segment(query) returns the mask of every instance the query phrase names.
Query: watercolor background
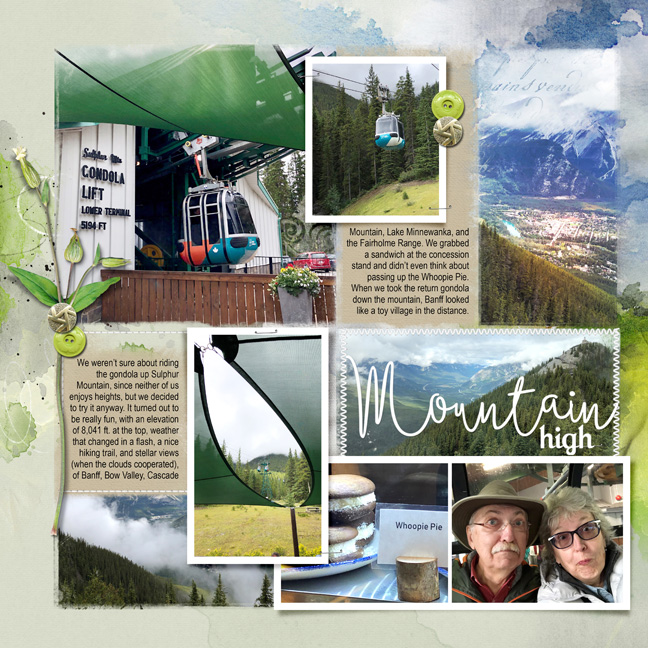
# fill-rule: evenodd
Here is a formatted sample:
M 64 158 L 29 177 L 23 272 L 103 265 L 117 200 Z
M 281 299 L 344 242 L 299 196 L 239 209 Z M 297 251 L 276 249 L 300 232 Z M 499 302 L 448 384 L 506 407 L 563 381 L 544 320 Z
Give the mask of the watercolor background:
M 641 348 L 636 346 L 626 358 L 626 383 L 622 385 L 622 426 L 633 467 L 632 612 L 569 612 L 549 613 L 461 611 L 401 612 L 284 612 L 244 609 L 63 610 L 55 607 L 54 543 L 49 534 L 55 503 L 55 461 L 58 433 L 53 387 L 55 357 L 42 307 L 15 283 L 0 263 L 0 379 L 4 403 L 0 428 L 6 435 L 0 447 L 0 599 L 2 644 L 10 646 L 241 645 L 318 646 L 341 640 L 343 644 L 452 646 L 509 644 L 527 646 L 583 644 L 643 646 L 648 632 L 648 615 L 644 614 L 648 569 L 648 435 L 644 393 L 648 380 Z M 23 144 L 42 174 L 54 169 L 54 100 L 53 49 L 58 45 L 237 43 L 244 42 L 333 45 L 340 54 L 436 54 L 470 63 L 490 49 L 527 48 L 612 48 L 616 51 L 621 125 L 619 137 L 622 172 L 619 191 L 623 233 L 619 255 L 621 286 L 648 276 L 648 205 L 646 107 L 648 90 L 643 72 L 648 61 L 648 11 L 644 0 L 540 0 L 515 3 L 490 0 L 346 1 L 339 6 L 315 0 L 240 1 L 235 3 L 206 0 L 115 0 L 107 2 L 33 0 L 28 3 L 2 1 L 0 52 L 0 156 L 9 161 L 11 148 Z M 37 247 L 41 238 L 29 228 L 5 229 L 0 237 L 0 258 L 42 272 L 47 261 L 46 246 Z M 14 209 L 19 177 L 2 163 L 0 167 L 0 220 Z M 8 429 L 20 432 L 8 440 Z

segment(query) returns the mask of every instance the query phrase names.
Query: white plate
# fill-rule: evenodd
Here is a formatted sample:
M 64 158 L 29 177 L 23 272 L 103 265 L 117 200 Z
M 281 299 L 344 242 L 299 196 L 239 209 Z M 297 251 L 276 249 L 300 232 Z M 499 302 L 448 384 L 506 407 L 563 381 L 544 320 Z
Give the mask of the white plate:
M 343 573 L 354 570 L 369 564 L 377 560 L 378 547 L 377 536 L 376 532 L 373 539 L 366 547 L 364 556 L 355 560 L 338 562 L 329 564 L 297 566 L 282 566 L 281 571 L 281 576 L 282 580 L 300 580 L 321 577 L 330 576 Z

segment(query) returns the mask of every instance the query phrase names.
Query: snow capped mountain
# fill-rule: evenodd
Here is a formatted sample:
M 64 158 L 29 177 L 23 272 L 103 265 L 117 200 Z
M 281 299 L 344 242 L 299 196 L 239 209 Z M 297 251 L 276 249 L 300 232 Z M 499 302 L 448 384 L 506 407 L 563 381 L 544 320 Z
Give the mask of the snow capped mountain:
M 544 125 L 533 128 L 511 128 L 491 123 L 487 119 L 480 123 L 480 174 L 482 179 L 488 181 L 485 186 L 511 194 L 548 197 L 565 196 L 594 200 L 612 200 L 615 195 L 615 186 L 618 164 L 614 135 L 616 124 L 615 113 L 592 113 L 589 119 L 569 128 L 556 131 L 555 126 L 561 124 L 558 116 L 552 127 Z

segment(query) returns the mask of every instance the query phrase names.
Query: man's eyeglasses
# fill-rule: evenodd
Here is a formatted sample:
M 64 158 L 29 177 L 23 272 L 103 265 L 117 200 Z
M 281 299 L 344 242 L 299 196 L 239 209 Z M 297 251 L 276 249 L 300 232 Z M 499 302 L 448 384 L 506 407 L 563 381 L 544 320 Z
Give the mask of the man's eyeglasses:
M 489 518 L 485 523 L 472 522 L 470 526 L 475 525 L 482 526 L 487 532 L 496 532 L 503 531 L 509 524 L 513 530 L 518 532 L 527 531 L 530 525 L 530 523 L 523 519 L 517 519 L 510 522 L 501 520 L 497 518 Z
M 569 547 L 573 544 L 574 536 L 576 534 L 583 540 L 591 540 L 597 537 L 600 533 L 600 520 L 596 519 L 583 524 L 573 531 L 565 531 L 555 534 L 547 539 L 556 549 L 565 549 Z

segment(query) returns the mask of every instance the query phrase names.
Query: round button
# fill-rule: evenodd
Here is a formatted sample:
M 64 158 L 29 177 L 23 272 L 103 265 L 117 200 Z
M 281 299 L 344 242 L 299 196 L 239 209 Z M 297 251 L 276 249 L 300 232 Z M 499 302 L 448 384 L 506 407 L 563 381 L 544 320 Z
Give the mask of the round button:
M 435 124 L 433 130 L 433 135 L 438 143 L 445 147 L 450 147 L 459 143 L 463 135 L 463 129 L 460 123 L 455 119 L 449 116 L 439 119 Z
M 58 303 L 52 306 L 48 314 L 48 322 L 51 329 L 59 333 L 64 333 L 70 331 L 75 327 L 77 319 L 77 315 L 73 308 L 68 303 Z
M 445 117 L 452 117 L 456 119 L 460 118 L 464 111 L 464 100 L 459 94 L 451 90 L 445 90 L 436 94 L 433 99 L 431 106 L 434 116 L 438 119 Z
M 79 355 L 84 349 L 86 345 L 86 334 L 77 326 L 70 331 L 63 333 L 55 333 L 53 342 L 56 350 L 60 355 L 67 357 L 73 357 Z

